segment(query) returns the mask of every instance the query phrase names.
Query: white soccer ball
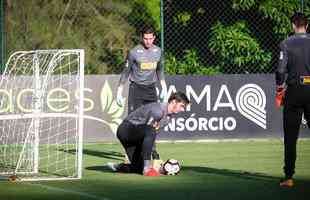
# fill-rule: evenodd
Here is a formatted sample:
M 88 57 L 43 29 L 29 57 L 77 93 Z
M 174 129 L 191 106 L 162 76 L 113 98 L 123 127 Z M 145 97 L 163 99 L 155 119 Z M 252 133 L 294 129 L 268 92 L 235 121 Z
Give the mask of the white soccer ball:
M 179 161 L 174 159 L 169 159 L 163 164 L 162 169 L 164 174 L 167 175 L 177 175 L 180 171 L 181 167 Z

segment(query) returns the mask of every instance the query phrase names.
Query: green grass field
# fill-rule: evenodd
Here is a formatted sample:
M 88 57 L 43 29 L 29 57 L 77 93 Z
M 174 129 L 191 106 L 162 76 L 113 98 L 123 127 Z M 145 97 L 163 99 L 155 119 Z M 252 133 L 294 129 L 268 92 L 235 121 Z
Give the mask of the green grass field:
M 84 168 L 82 180 L 68 181 L 11 182 L 0 181 L 0 200 L 68 200 L 75 199 L 84 200 L 88 199 L 101 200 L 156 200 L 164 199 L 183 200 L 195 200 L 250 199 L 274 200 L 299 199 L 310 199 L 310 140 L 299 141 L 298 148 L 298 155 L 295 180 L 297 185 L 293 188 L 281 188 L 277 185 L 282 175 L 282 165 L 283 143 L 279 140 L 262 141 L 215 142 L 201 143 L 161 143 L 157 145 L 159 151 L 163 159 L 172 158 L 179 160 L 182 166 L 181 173 L 176 176 L 144 177 L 140 175 L 111 173 L 104 165 L 107 161 L 120 162 L 123 158 L 121 147 L 117 144 L 84 144 Z

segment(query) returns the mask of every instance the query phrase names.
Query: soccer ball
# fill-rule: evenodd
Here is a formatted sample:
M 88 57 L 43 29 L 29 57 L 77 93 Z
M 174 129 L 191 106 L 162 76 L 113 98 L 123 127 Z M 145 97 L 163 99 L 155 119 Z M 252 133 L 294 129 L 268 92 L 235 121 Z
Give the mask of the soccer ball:
M 168 159 L 164 164 L 163 163 L 162 170 L 165 175 L 177 175 L 180 171 L 181 168 L 179 163 L 178 160 L 173 159 Z

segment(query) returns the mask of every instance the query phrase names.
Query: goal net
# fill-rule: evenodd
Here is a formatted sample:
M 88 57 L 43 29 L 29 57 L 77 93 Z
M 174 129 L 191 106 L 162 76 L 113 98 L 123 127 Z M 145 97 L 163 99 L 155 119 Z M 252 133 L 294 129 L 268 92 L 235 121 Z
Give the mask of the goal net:
M 10 56 L 0 80 L 0 175 L 3 177 L 15 176 L 22 180 L 76 179 L 81 178 L 82 172 L 82 142 L 83 120 L 83 101 L 84 79 L 84 50 L 36 50 L 34 51 L 24 51 L 16 52 Z

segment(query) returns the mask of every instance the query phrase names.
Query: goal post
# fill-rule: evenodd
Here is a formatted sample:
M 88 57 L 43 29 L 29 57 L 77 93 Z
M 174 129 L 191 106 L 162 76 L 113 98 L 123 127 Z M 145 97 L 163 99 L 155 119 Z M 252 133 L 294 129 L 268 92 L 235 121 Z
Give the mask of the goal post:
M 24 51 L 15 52 L 10 56 L 0 80 L 0 176 L 18 176 L 21 180 L 78 179 L 82 177 L 83 114 L 84 68 L 84 50 L 78 49 L 71 50 L 46 50 Z

